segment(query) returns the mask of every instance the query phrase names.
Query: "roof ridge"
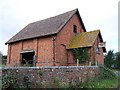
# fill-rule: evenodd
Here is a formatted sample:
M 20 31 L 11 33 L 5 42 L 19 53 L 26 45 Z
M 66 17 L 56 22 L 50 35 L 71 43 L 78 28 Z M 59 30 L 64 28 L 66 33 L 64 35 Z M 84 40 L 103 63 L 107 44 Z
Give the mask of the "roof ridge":
M 96 30 L 88 31 L 88 34 L 90 32 L 94 32 L 99 31 L 101 30 L 100 29 Z
M 6 44 L 19 41 L 27 39 L 31 39 L 33 38 L 40 37 L 48 35 L 58 34 L 61 30 L 66 24 L 73 16 L 74 14 L 79 14 L 79 13 L 78 9 L 75 9 L 68 11 L 64 13 L 56 15 L 56 16 L 51 17 L 41 20 L 30 23 L 21 30 L 10 39 L 6 42 Z M 80 17 L 81 20 L 81 18 L 79 15 L 77 16 Z M 83 21 L 79 21 L 81 22 Z
M 34 23 L 43 21 L 57 17 L 71 12 L 77 12 L 78 9 L 77 8 L 69 11 L 67 11 L 63 13 L 52 16 L 47 18 L 36 21 L 29 23 L 30 24 L 34 24 Z

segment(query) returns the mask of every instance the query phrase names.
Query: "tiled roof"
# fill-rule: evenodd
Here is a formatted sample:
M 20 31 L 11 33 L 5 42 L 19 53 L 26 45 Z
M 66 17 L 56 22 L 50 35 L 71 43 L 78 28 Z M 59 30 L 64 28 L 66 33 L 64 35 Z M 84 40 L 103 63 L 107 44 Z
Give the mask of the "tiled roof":
M 67 48 L 67 49 L 80 48 L 84 47 L 88 47 L 92 46 L 96 39 L 100 31 L 101 30 L 94 30 L 96 31 L 84 32 L 83 32 L 79 34 L 74 36 L 71 41 Z
M 57 16 L 46 19 L 32 23 L 29 24 L 14 36 L 7 42 L 6 43 L 6 44 L 14 42 L 28 39 L 40 37 L 44 36 L 49 35 L 57 34 L 70 19 L 75 13 L 77 13 L 82 24 L 83 29 L 85 29 L 84 25 L 78 11 L 78 9 L 76 9 L 71 11 L 58 15 Z

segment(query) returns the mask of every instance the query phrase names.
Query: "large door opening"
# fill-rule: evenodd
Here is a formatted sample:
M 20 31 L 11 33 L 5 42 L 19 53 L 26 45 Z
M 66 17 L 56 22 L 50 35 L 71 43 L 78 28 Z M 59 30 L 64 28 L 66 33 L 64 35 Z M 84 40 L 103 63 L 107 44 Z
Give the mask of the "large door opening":
M 33 66 L 34 64 L 34 58 L 35 52 L 33 51 L 29 52 L 31 51 L 26 51 L 28 52 L 22 52 L 21 55 L 21 62 L 22 66 Z

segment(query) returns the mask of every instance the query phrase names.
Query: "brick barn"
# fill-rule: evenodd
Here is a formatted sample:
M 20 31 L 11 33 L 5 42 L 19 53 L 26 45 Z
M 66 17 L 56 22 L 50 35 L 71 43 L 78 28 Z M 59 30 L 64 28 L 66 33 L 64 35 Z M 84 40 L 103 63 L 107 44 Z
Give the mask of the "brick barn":
M 88 66 L 89 65 L 94 61 L 98 63 L 99 64 L 104 64 L 104 57 L 103 53 L 107 51 L 106 50 L 105 47 L 98 47 L 98 44 L 103 42 L 102 36 L 101 35 L 100 30 L 96 30 L 88 32 L 86 30 L 83 22 L 81 17 L 80 16 L 78 9 L 76 9 L 62 14 L 39 21 L 35 22 L 29 24 L 5 43 L 7 45 L 8 43 L 8 51 L 7 62 L 7 66 L 23 66 L 27 64 L 29 64 L 32 66 L 63 66 L 76 65 L 75 59 L 72 50 L 75 48 L 87 48 L 90 56 L 89 61 L 90 62 L 86 62 Z M 99 50 L 99 54 L 98 52 Z

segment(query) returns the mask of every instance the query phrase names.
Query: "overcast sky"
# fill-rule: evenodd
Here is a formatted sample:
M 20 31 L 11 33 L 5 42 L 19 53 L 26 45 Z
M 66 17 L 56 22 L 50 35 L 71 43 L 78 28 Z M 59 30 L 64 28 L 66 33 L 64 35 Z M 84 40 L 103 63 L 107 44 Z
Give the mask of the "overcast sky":
M 101 33 L 104 41 L 106 41 L 106 47 L 107 51 L 110 50 L 118 51 L 118 1 L 120 0 L 0 0 L 0 50 L 5 56 L 7 53 L 7 45 L 5 45 L 5 41 L 6 42 L 14 35 L 28 24 L 32 22 L 34 22 L 40 20 L 57 15 L 74 9 L 78 8 L 79 12 L 81 16 L 87 31 L 89 31 L 99 29 L 101 30 Z

